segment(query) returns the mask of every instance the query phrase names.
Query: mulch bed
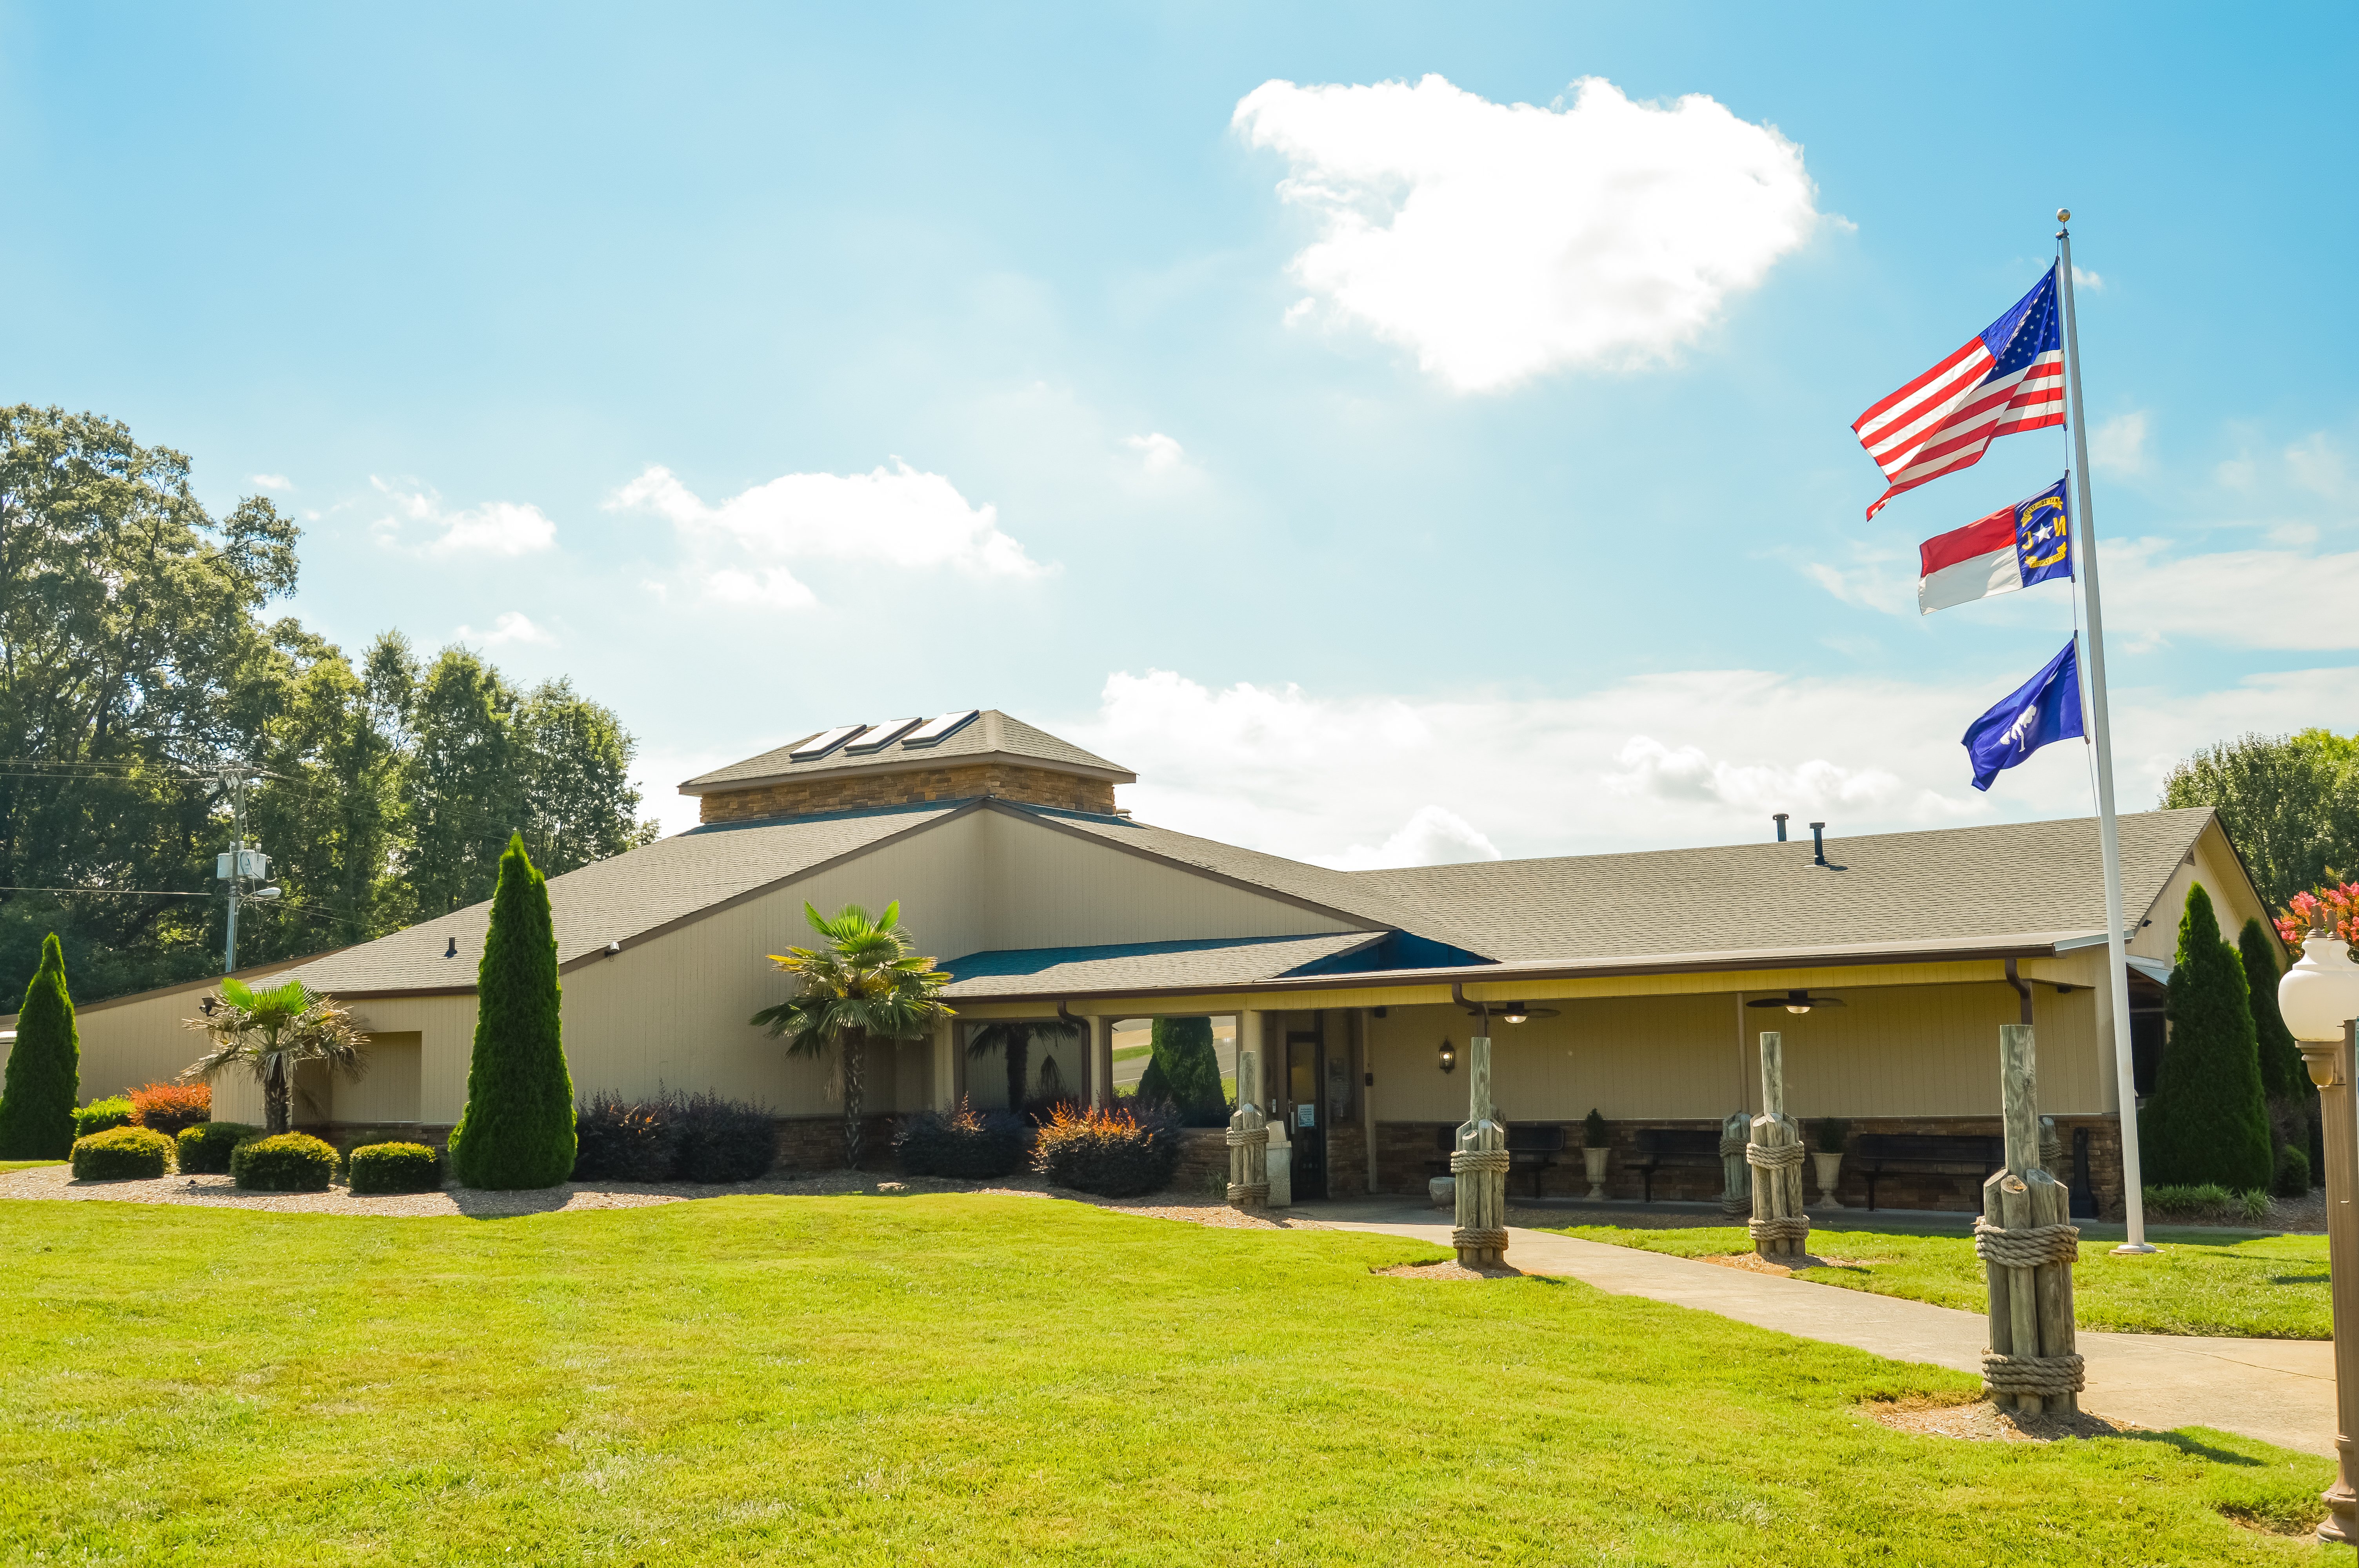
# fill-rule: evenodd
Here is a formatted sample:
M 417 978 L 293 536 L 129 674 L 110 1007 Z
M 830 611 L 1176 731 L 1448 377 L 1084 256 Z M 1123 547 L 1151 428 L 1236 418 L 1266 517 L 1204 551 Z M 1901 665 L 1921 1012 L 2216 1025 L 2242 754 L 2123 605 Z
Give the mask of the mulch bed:
M 2114 1436 L 2146 1429 L 2125 1422 L 2114 1422 L 2085 1411 L 2072 1414 L 2030 1416 L 2001 1411 L 1980 1398 L 1948 1403 L 1920 1397 L 1904 1400 L 1867 1401 L 1861 1406 L 1863 1413 L 1886 1426 L 1904 1433 L 1971 1441 L 2049 1443 L 2067 1439 Z
M 1462 1265 L 1453 1259 L 1430 1263 L 1397 1265 L 1372 1271 L 1381 1276 L 1426 1280 L 1469 1281 L 1526 1277 L 1523 1271 L 1507 1265 L 1491 1265 L 1477 1269 Z

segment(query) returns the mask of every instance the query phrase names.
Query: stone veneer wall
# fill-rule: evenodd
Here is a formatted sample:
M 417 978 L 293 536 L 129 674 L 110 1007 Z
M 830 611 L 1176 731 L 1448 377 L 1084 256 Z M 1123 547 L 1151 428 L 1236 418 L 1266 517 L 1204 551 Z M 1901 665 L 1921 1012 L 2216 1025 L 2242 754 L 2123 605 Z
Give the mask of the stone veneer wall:
M 1430 1177 L 1446 1173 L 1446 1158 L 1436 1147 L 1440 1122 L 1381 1122 L 1377 1128 L 1380 1184 L 1385 1192 L 1423 1195 Z M 2069 1178 L 2075 1128 L 2091 1130 L 2090 1182 L 2101 1213 L 2118 1218 L 2123 1204 L 2118 1123 L 2113 1117 L 2055 1117 Z M 1980 1184 L 1972 1177 L 1892 1173 L 1877 1178 L 1877 1208 L 1910 1208 L 1980 1212 Z M 1638 1130 L 1645 1128 L 1719 1129 L 1718 1121 L 1665 1119 L 1609 1122 L 1613 1150 L 1605 1188 L 1608 1198 L 1637 1200 L 1644 1188 L 1641 1173 L 1633 1168 Z M 2004 1130 L 1996 1117 L 1851 1119 L 1853 1139 L 1863 1133 L 1930 1133 L 2000 1135 Z M 1717 1200 L 1723 1188 L 1721 1173 L 1701 1167 L 1668 1167 L 1657 1172 L 1652 1187 L 1656 1200 Z M 1566 1123 L 1568 1148 L 1540 1177 L 1539 1193 L 1547 1197 L 1581 1197 L 1588 1192 L 1581 1153 L 1579 1122 Z M 1866 1207 L 1866 1183 L 1847 1155 L 1836 1189 L 1838 1198 L 1846 1207 Z M 1509 1178 L 1509 1200 L 1532 1195 L 1531 1175 L 1519 1170 Z M 1814 1168 L 1805 1165 L 1805 1196 L 1815 1205 L 1819 1190 Z
M 939 767 L 875 773 L 851 770 L 746 788 L 714 791 L 700 797 L 701 822 L 711 824 L 988 795 L 1068 810 L 1110 815 L 1114 812 L 1114 785 L 1110 782 L 1051 770 L 1003 763 L 948 764 Z

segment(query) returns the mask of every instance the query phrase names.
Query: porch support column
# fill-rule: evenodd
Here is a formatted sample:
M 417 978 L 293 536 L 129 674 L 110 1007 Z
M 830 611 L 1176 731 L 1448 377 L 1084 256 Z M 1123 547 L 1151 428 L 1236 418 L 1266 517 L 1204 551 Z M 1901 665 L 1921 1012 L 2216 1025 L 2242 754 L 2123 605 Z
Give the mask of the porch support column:
M 960 1026 L 955 1020 L 942 1019 L 936 1023 L 931 1038 L 931 1098 L 935 1110 L 946 1113 L 955 1108 L 960 1094 L 957 1069 L 960 1048 Z
M 1089 1027 L 1090 1075 L 1093 1104 L 1100 1109 L 1111 1109 L 1115 1099 L 1113 1077 L 1113 1030 L 1115 1020 L 1103 1015 L 1091 1015 L 1088 1020 Z
M 1242 1015 L 1238 1021 L 1235 1059 L 1238 1088 L 1236 1108 L 1230 1119 L 1226 1139 L 1230 1158 L 1230 1173 L 1226 1192 L 1227 1203 L 1241 1209 L 1257 1209 L 1266 1206 L 1270 1195 L 1266 1163 L 1267 1130 L 1264 1114 L 1254 1098 L 1253 1084 L 1258 1056 L 1245 1044 L 1247 1038 Z

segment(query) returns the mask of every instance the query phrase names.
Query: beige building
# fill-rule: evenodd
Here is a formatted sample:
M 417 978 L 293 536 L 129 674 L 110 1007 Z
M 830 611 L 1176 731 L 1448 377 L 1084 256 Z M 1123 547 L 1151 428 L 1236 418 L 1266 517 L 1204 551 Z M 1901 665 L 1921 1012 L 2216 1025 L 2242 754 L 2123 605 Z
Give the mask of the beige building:
M 577 1092 L 701 1088 L 762 1102 L 780 1118 L 788 1159 L 822 1164 L 840 1124 L 840 1087 L 827 1064 L 791 1056 L 746 1020 L 786 992 L 769 956 L 808 938 L 803 908 L 901 903 L 904 930 L 952 973 L 957 1022 L 871 1058 L 867 1103 L 877 1116 L 1006 1096 L 998 1065 L 967 1059 L 964 1032 L 990 1020 L 1070 1021 L 1071 1043 L 1035 1051 L 1062 1084 L 1094 1098 L 1113 1092 L 1114 1025 L 1158 1016 L 1217 1016 L 1260 1056 L 1258 1096 L 1285 1136 L 1298 1198 L 1420 1188 L 1439 1159 L 1436 1138 L 1465 1115 L 1465 1077 L 1444 1068 L 1484 1016 L 1494 1039 L 1498 1102 L 1509 1122 L 1546 1130 L 1599 1110 L 1614 1127 L 1614 1195 L 1717 1192 L 1714 1172 L 1637 1169 L 1648 1130 L 1702 1130 L 1758 1102 L 1757 1032 L 1781 1030 L 1795 1115 L 1849 1119 L 1855 1132 L 1995 1132 L 1999 1106 L 1995 1029 L 2028 1007 L 2038 1025 L 2042 1109 L 2056 1118 L 2086 1187 L 2110 1206 L 2120 1186 L 2095 824 L 2074 820 L 1856 837 L 1648 852 L 1353 872 L 1327 870 L 1135 822 L 1114 804 L 1130 773 L 995 710 L 827 732 L 687 782 L 703 826 L 551 881 L 568 1055 Z M 462 1109 L 486 904 L 363 945 L 255 971 L 256 979 L 295 976 L 351 1003 L 374 1037 L 373 1069 L 358 1083 L 303 1083 L 299 1122 L 446 1130 Z M 2206 886 L 2229 935 L 2265 909 L 2212 812 L 2136 813 L 2121 822 L 2140 1055 L 2159 1050 L 2161 992 L 2188 888 Z M 181 1070 L 196 1053 L 184 1024 L 208 987 L 193 983 L 82 1009 L 82 1085 L 92 1098 Z M 1972 1180 L 1894 1176 L 1879 1202 L 1967 1204 Z M 1577 1152 L 1515 1178 L 1545 1192 L 1585 1190 Z M 219 1115 L 260 1119 L 251 1085 L 223 1084 Z

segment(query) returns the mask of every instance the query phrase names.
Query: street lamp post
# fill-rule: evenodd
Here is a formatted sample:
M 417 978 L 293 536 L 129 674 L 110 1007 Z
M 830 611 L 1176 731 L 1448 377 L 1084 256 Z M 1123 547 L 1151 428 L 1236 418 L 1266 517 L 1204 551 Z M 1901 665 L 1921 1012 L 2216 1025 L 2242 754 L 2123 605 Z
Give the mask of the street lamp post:
M 2317 1532 L 2323 1541 L 2359 1543 L 2359 1491 L 2354 1487 L 2354 1440 L 2359 1433 L 2359 1119 L 2354 1103 L 2354 1019 L 2359 1017 L 2359 964 L 2353 963 L 2348 945 L 2332 933 L 2321 909 L 2303 946 L 2302 957 L 2280 979 L 2279 1003 L 2284 1021 L 2299 1044 L 2308 1072 L 2321 1098 L 2338 1426 L 2336 1481 L 2322 1496 L 2331 1512 Z

